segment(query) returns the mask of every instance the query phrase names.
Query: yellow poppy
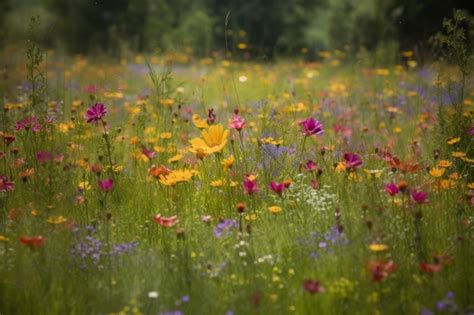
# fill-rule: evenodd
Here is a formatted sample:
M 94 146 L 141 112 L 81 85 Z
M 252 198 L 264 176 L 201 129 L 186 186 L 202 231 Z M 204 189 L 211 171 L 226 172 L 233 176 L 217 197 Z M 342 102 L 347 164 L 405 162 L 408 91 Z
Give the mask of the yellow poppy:
M 432 168 L 429 172 L 429 174 L 433 177 L 437 178 L 443 176 L 446 170 L 445 168 Z
M 278 206 L 272 206 L 267 209 L 273 214 L 277 214 L 282 211 L 282 208 Z

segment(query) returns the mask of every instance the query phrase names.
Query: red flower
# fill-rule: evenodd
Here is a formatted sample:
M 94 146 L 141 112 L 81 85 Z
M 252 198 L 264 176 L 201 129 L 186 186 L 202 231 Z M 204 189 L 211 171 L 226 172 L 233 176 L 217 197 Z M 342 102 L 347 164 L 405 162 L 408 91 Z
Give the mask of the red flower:
M 164 217 L 160 214 L 159 214 L 154 217 L 155 222 L 159 224 L 164 227 L 168 228 L 173 226 L 177 224 L 179 221 L 176 215 L 174 216 L 168 217 Z
M 433 264 L 426 263 L 422 263 L 420 264 L 419 265 L 419 269 L 424 272 L 431 274 L 441 271 L 442 267 L 442 265 L 437 263 Z
M 395 272 L 398 268 L 398 266 L 391 260 L 387 262 L 381 261 L 370 261 L 369 264 L 369 269 L 372 274 L 372 281 L 375 282 L 379 282 L 389 276 L 389 274 Z
M 21 236 L 20 239 L 19 239 L 21 243 L 32 248 L 32 249 L 41 247 L 43 246 L 45 242 L 45 238 L 43 236 L 39 235 L 40 236 Z
M 324 292 L 324 288 L 321 286 L 319 281 L 311 280 L 312 279 L 308 279 L 303 281 L 303 288 L 307 291 L 312 294 Z

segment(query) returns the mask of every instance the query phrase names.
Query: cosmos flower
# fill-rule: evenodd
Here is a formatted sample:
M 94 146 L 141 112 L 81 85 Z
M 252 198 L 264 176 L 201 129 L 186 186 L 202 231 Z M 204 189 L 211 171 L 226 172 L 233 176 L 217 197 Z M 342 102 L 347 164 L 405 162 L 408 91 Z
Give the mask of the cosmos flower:
M 410 195 L 413 202 L 419 204 L 428 203 L 429 201 L 427 197 L 428 197 L 428 193 L 423 191 L 421 191 L 413 190 Z
M 400 191 L 397 185 L 393 183 L 389 183 L 384 186 L 385 190 L 385 192 L 389 194 L 389 195 L 393 197 L 393 196 L 397 195 Z
M 310 160 L 308 160 L 305 165 L 304 167 L 306 171 L 312 171 L 316 170 L 317 165 L 314 161 Z
M 351 170 L 355 170 L 357 168 L 361 165 L 362 165 L 362 161 L 359 155 L 354 153 L 345 153 L 343 156 L 343 157 L 345 161 L 345 166 Z
M 285 188 L 286 188 L 284 183 L 279 183 L 272 181 L 271 181 L 270 185 L 270 189 L 274 192 L 280 196 L 281 196 Z
M 96 103 L 96 104 L 92 106 L 87 110 L 85 114 L 85 118 L 87 123 L 95 123 L 102 119 L 107 113 L 107 108 L 104 104 L 100 103 Z
M 0 175 L 0 192 L 4 193 L 7 192 L 13 191 L 15 186 L 13 182 L 8 180 L 8 179 L 6 176 Z
M 33 116 L 25 118 L 16 122 L 15 129 L 17 131 L 26 130 L 30 130 L 35 133 L 39 132 L 41 130 L 41 126 L 37 117 L 33 115 Z
M 113 179 L 105 179 L 103 180 L 99 180 L 98 182 L 99 188 L 103 191 L 107 192 L 112 190 L 113 186 Z
M 243 182 L 243 186 L 244 190 L 247 194 L 251 195 L 259 191 L 256 178 L 254 178 L 251 176 L 246 176 L 246 177 Z
M 301 128 L 302 133 L 306 136 L 317 135 L 322 135 L 324 132 L 323 125 L 317 120 L 311 117 L 299 122 L 299 124 Z

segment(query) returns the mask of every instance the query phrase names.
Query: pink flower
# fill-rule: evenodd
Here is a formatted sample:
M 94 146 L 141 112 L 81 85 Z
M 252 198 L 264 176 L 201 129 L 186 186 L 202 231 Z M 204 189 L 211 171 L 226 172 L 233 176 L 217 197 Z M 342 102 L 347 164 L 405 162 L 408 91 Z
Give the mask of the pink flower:
M 303 288 L 307 291 L 312 294 L 323 292 L 324 292 L 324 288 L 321 286 L 319 281 L 311 280 L 312 279 L 308 279 L 303 282 Z
M 147 157 L 150 159 L 154 158 L 156 156 L 156 152 L 153 150 L 151 150 L 147 148 L 144 145 L 142 148 L 142 153 Z
M 277 194 L 281 196 L 285 188 L 286 188 L 284 183 L 279 183 L 272 181 L 271 180 L 270 186 L 271 190 Z
M 311 117 L 299 122 L 300 127 L 301 125 L 301 130 L 305 136 L 318 135 L 322 135 L 324 132 L 323 125 L 317 120 Z
M 428 197 L 428 193 L 423 191 L 421 191 L 413 190 L 410 195 L 413 202 L 419 204 L 428 203 L 429 201 L 427 197 Z
M 50 152 L 46 151 L 40 151 L 36 153 L 36 157 L 38 161 L 40 164 L 44 164 L 52 160 L 52 154 Z
M 96 103 L 96 104 L 92 106 L 87 110 L 85 115 L 85 119 L 87 119 L 87 123 L 95 123 L 102 119 L 107 113 L 107 108 L 104 104 L 100 103 Z
M 312 160 L 308 160 L 305 165 L 305 170 L 309 171 L 313 171 L 317 169 L 316 168 L 317 164 L 313 161 Z
M 94 94 L 98 92 L 98 88 L 94 85 L 90 84 L 91 85 L 87 85 L 84 89 L 84 92 L 90 94 Z
M 30 130 L 31 129 L 34 133 L 38 132 L 41 130 L 41 126 L 39 122 L 37 117 L 33 115 L 33 116 L 25 118 L 16 122 L 15 129 L 16 131 L 20 131 L 24 129 L 26 130 Z
M 345 159 L 345 164 L 349 169 L 353 170 L 362 165 L 362 161 L 359 155 L 354 153 L 346 153 L 343 155 L 344 161 Z
M 258 192 L 257 180 L 255 179 L 251 179 L 247 176 L 244 180 L 243 185 L 243 187 L 246 193 L 250 195 L 251 195 L 254 193 Z
M 384 186 L 385 187 L 385 191 L 391 196 L 393 196 L 397 195 L 400 191 L 397 185 L 393 183 L 389 183 Z
M 112 190 L 113 186 L 113 179 L 107 179 L 103 180 L 99 180 L 98 183 L 99 187 L 102 191 L 106 191 L 107 192 Z
M 14 184 L 11 180 L 10 182 L 7 177 L 2 175 L 0 175 L 0 192 L 5 193 L 5 192 L 9 192 L 14 190 Z
M 232 117 L 229 121 L 229 128 L 231 129 L 235 129 L 238 131 L 242 130 L 246 125 L 245 119 L 244 119 L 240 116 L 235 114 L 234 113 Z

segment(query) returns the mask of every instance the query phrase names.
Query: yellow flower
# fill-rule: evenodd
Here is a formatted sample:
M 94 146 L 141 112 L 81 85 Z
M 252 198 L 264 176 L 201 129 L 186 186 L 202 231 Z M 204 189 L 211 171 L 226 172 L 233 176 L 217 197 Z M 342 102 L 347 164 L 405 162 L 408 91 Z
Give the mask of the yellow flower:
M 226 169 L 231 168 L 235 160 L 233 155 L 231 154 L 228 158 L 224 159 L 221 163 L 224 167 L 224 169 Z
M 388 246 L 384 244 L 374 243 L 369 246 L 369 248 L 370 250 L 376 252 L 384 251 L 388 249 Z
M 213 125 L 208 129 L 201 132 L 202 138 L 195 138 L 189 141 L 192 146 L 190 149 L 191 152 L 196 153 L 200 151 L 210 154 L 222 151 L 227 142 L 229 131 L 224 129 L 223 125 Z
M 449 177 L 450 179 L 455 180 L 455 181 L 460 179 L 460 177 L 459 173 L 455 172 L 449 175 Z
M 342 172 L 346 171 L 346 166 L 344 162 L 340 162 L 338 163 L 337 164 L 337 165 L 335 169 L 338 172 Z
M 78 184 L 78 188 L 81 190 L 86 191 L 91 189 L 91 186 L 89 182 L 87 181 L 83 181 Z
M 278 206 L 272 206 L 267 209 L 273 214 L 277 214 L 282 211 L 282 208 Z
M 57 225 L 60 224 L 64 223 L 68 220 L 62 216 L 51 216 L 53 217 L 49 217 L 47 220 L 48 223 Z
M 160 134 L 160 138 L 163 139 L 170 139 L 172 137 L 172 133 L 168 132 L 164 132 Z
M 183 158 L 183 155 L 179 154 L 176 155 L 168 159 L 169 164 L 170 163 L 174 163 L 177 162 Z
M 235 181 L 230 181 L 229 186 L 233 188 L 238 186 L 239 183 Z
M 9 240 L 9 238 L 5 237 L 7 236 L 1 235 L 0 236 L 0 242 L 8 242 Z
M 171 171 L 168 175 L 164 176 L 165 175 L 160 175 L 159 180 L 161 184 L 168 186 L 174 186 L 179 183 L 186 182 L 190 181 L 196 174 L 197 176 L 197 171 L 193 170 L 190 170 L 184 169 L 182 170 L 175 170 Z
M 468 183 L 467 186 L 469 189 L 474 189 L 474 182 L 470 182 L 472 183 Z
M 437 178 L 443 176 L 446 170 L 445 168 L 432 168 L 429 172 L 429 174 L 433 177 Z
M 438 167 L 444 168 L 448 168 L 452 166 L 452 162 L 451 162 L 447 160 L 440 160 L 438 163 Z
M 461 138 L 459 137 L 455 138 L 451 138 L 447 140 L 447 143 L 450 145 L 456 144 L 456 143 L 460 142 Z
M 223 180 L 214 180 L 216 181 L 211 181 L 210 185 L 213 187 L 219 187 L 223 186 L 224 183 Z
M 40 215 L 40 212 L 36 210 L 32 210 L 31 213 L 32 216 L 36 217 Z
M 455 182 L 451 179 L 441 179 L 439 183 L 439 188 L 443 190 L 447 190 L 455 187 Z
M 193 124 L 198 128 L 200 129 L 204 129 L 210 127 L 205 119 L 201 119 L 199 115 L 198 114 L 194 114 L 192 117 Z
M 367 174 L 369 178 L 373 177 L 375 178 L 379 178 L 382 174 L 382 170 L 374 170 L 364 169 L 364 172 Z
M 465 162 L 466 162 L 470 164 L 474 164 L 474 159 L 469 159 L 471 158 L 462 157 L 464 158 L 460 158 Z
M 255 221 L 257 218 L 257 214 L 253 213 L 255 214 L 249 214 L 245 216 L 245 220 L 248 221 Z
M 452 152 L 452 156 L 458 158 L 462 158 L 466 156 L 466 153 L 458 151 L 454 151 L 456 152 Z

